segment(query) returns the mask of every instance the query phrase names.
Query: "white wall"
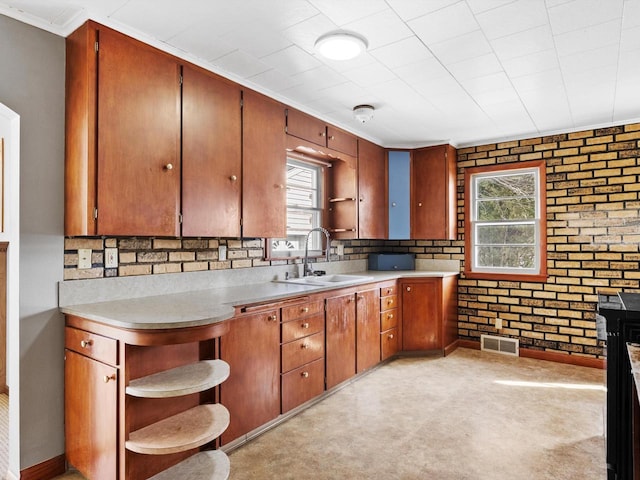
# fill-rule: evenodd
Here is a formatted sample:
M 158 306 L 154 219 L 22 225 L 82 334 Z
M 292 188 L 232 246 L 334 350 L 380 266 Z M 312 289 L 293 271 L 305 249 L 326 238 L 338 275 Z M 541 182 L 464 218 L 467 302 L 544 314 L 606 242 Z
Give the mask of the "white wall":
M 63 267 L 64 137 L 64 84 L 65 46 L 63 38 L 0 15 L 0 102 L 20 115 L 20 243 L 19 364 L 19 392 L 15 392 L 16 379 L 11 378 L 10 403 L 15 395 L 19 400 L 19 419 L 11 418 L 12 423 L 19 422 L 19 466 L 21 470 L 63 454 L 64 450 L 63 381 L 64 320 L 57 310 L 57 282 L 62 280 Z

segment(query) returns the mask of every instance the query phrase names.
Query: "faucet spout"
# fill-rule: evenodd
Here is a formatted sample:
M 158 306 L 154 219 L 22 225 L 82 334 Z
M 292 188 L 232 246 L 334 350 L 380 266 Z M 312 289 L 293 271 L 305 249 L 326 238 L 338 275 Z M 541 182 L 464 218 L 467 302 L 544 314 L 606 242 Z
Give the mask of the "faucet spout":
M 305 251 L 303 265 L 303 276 L 308 276 L 313 274 L 313 270 L 309 262 L 308 255 L 308 246 L 311 234 L 314 232 L 320 232 L 324 234 L 326 238 L 326 261 L 329 262 L 330 260 L 330 235 L 327 229 L 321 227 L 317 227 L 310 230 L 307 234 L 305 245 Z

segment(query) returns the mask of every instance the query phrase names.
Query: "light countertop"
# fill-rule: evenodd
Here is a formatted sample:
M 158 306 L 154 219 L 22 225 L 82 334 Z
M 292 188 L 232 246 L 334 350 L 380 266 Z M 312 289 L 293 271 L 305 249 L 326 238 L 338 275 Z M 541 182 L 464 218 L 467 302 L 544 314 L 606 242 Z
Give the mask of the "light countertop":
M 458 276 L 458 272 L 444 271 L 362 271 L 349 274 L 371 277 L 365 281 L 343 285 L 331 286 L 305 285 L 268 281 L 257 283 L 214 288 L 134 298 L 127 298 L 100 302 L 61 306 L 60 312 L 78 316 L 112 326 L 131 329 L 156 329 L 179 328 L 206 325 L 229 319 L 235 314 L 235 307 L 281 300 L 307 294 L 401 278 Z

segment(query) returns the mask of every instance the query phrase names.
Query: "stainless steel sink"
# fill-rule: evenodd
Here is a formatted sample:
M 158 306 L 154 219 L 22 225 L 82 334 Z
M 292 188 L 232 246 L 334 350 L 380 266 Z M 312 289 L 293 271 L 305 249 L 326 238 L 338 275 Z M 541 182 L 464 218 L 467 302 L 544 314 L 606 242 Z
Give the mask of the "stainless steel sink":
M 373 277 L 359 275 L 337 274 L 330 274 L 332 275 L 314 276 L 310 276 L 285 280 L 276 280 L 276 282 L 283 283 L 298 284 L 318 286 L 338 286 L 363 282 L 373 280 Z

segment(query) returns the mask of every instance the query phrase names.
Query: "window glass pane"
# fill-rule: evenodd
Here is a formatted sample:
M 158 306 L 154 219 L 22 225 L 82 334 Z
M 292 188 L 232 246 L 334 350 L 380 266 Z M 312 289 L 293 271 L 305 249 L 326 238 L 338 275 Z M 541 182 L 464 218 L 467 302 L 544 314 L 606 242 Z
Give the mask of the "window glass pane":
M 525 197 L 521 198 L 498 199 L 488 200 L 477 200 L 477 220 L 482 221 L 517 220 L 522 220 L 535 219 L 536 215 L 536 205 L 535 198 L 531 197 Z
M 479 177 L 477 180 L 477 198 L 503 198 L 514 197 L 531 196 L 535 195 L 535 174 L 531 172 L 516 174 L 501 174 L 493 176 Z
M 504 268 L 527 269 L 535 268 L 536 246 L 476 246 L 476 266 L 480 268 Z
M 315 197 L 315 192 L 308 189 L 301 188 L 297 187 L 287 187 L 287 206 L 294 206 L 310 208 L 315 208 L 317 204 Z
M 536 240 L 535 228 L 535 224 L 507 224 L 503 225 L 478 225 L 476 241 L 478 245 L 520 245 L 518 244 L 534 245 Z

